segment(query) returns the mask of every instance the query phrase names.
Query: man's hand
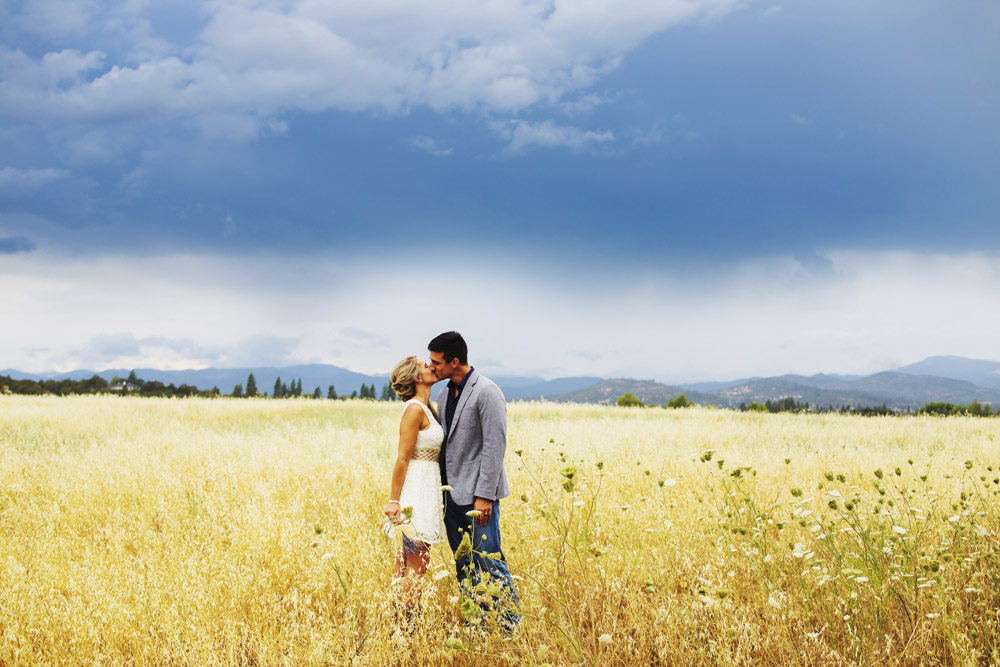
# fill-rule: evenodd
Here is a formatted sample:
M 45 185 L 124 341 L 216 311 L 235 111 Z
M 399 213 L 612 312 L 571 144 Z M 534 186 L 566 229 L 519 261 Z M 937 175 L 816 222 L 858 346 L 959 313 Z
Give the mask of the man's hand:
M 491 518 L 493 506 L 493 502 L 489 500 L 477 497 L 474 499 L 474 509 L 481 513 L 475 517 L 476 524 L 482 527 L 482 526 L 486 526 Z

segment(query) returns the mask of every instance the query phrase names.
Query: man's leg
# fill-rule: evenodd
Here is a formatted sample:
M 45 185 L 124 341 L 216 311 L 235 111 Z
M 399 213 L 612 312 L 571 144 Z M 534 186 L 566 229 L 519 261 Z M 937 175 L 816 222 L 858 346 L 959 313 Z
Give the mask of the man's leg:
M 469 524 L 469 517 L 464 513 L 472 509 L 472 505 L 458 505 L 451 498 L 448 493 L 445 502 L 444 521 L 450 548 L 454 554 L 459 548 L 465 530 Z M 469 557 L 456 558 L 456 574 L 460 586 L 469 575 Z
M 445 520 L 446 526 L 453 551 L 457 550 L 464 534 L 469 533 L 474 551 L 471 555 L 456 560 L 457 577 L 460 584 L 471 576 L 471 586 L 477 584 L 480 580 L 482 571 L 489 573 L 491 579 L 504 590 L 507 601 L 503 603 L 508 610 L 502 616 L 504 625 L 511 629 L 521 619 L 516 612 L 519 603 L 507 563 L 502 551 L 499 527 L 499 501 L 494 501 L 490 519 L 486 526 L 477 525 L 473 517 L 469 517 L 466 513 L 473 509 L 473 505 L 459 505 L 452 503 L 447 507 Z M 498 556 L 493 559 L 490 555 Z

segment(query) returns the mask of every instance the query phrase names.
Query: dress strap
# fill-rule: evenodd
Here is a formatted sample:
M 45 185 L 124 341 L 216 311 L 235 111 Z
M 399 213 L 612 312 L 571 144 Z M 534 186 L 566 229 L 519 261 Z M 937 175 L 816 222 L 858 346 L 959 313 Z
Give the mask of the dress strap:
M 406 401 L 403 405 L 407 405 L 413 403 L 420 405 L 424 412 L 430 416 L 432 416 L 429 407 L 417 399 L 413 398 Z

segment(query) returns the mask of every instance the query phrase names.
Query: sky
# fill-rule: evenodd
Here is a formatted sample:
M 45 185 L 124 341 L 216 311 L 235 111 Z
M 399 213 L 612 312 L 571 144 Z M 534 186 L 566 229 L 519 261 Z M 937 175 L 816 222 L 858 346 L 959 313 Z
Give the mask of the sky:
M 795 373 L 872 373 L 941 354 L 1000 359 L 1000 5 L 993 0 L 788 1 L 684 0 L 389 0 L 365 3 L 309 0 L 121 0 L 0 0 L 0 367 L 32 372 L 134 367 L 171 369 L 329 363 L 362 372 L 385 372 L 443 330 L 465 334 L 474 366 L 497 375 L 634 377 L 676 383 Z

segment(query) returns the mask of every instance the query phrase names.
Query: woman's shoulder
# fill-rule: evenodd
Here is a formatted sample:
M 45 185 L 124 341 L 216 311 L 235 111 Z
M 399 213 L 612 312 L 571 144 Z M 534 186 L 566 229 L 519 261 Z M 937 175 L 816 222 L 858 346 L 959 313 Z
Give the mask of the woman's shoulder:
M 410 399 L 404 403 L 404 409 L 403 414 L 405 418 L 408 415 L 422 415 L 428 410 L 427 406 L 417 399 Z

